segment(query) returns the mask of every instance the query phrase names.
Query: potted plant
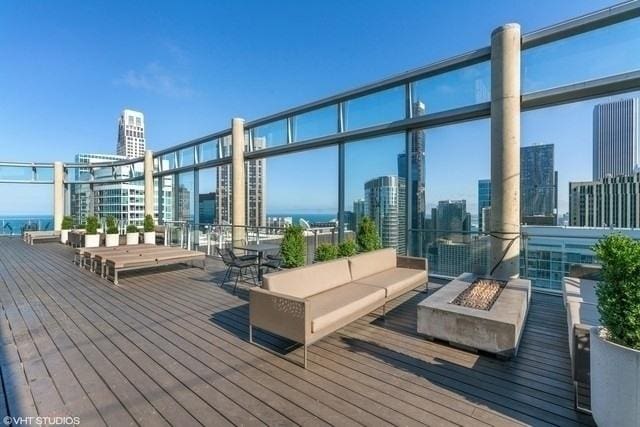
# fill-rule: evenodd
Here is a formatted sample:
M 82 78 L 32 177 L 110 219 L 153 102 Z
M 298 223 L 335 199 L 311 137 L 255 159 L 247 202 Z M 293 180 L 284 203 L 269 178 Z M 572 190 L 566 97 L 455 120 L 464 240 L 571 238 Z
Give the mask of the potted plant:
M 364 217 L 360 222 L 356 238 L 357 245 L 360 252 L 367 252 L 382 248 L 379 237 L 376 224 L 370 217 Z
M 100 236 L 97 232 L 98 226 L 98 218 L 94 216 L 88 216 L 86 220 L 85 247 L 90 248 L 99 247 L 100 243 Z
M 72 229 L 73 225 L 73 221 L 72 217 L 68 216 L 64 216 L 62 221 L 61 228 L 61 243 L 66 244 L 68 243 L 69 230 Z
M 357 254 L 357 246 L 356 242 L 352 239 L 349 239 L 339 244 L 338 249 L 338 256 L 341 257 L 349 257 L 353 256 Z
M 316 248 L 315 255 L 315 262 L 322 262 L 336 259 L 338 256 L 338 247 L 331 244 L 325 243 L 320 245 Z
M 144 227 L 144 244 L 156 244 L 156 237 L 154 220 L 152 215 L 148 214 L 149 215 L 145 215 L 143 227 Z
M 293 268 L 301 266 L 305 264 L 305 246 L 306 244 L 303 229 L 297 225 L 286 227 L 281 244 L 282 267 L 287 268 Z
M 108 216 L 106 220 L 106 240 L 105 246 L 109 247 L 119 246 L 119 232 L 116 220 L 114 216 Z
M 126 244 L 129 245 L 135 245 L 139 244 L 139 231 L 138 229 L 135 225 L 132 224 L 128 225 L 126 231 L 127 231 L 126 236 Z
M 591 405 L 594 419 L 599 426 L 640 426 L 640 243 L 620 234 L 612 234 L 601 240 L 595 247 L 595 252 L 602 265 L 602 279 L 596 288 L 601 325 L 590 330 L 591 389 Z

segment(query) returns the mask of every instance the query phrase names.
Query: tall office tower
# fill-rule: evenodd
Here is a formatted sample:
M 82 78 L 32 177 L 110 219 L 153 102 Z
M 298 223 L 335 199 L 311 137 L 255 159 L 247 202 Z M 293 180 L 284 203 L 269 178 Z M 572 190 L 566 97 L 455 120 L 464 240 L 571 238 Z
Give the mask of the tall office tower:
M 121 114 L 118 123 L 118 131 L 117 154 L 129 158 L 135 158 L 144 156 L 146 146 L 145 139 L 144 117 L 143 113 L 127 109 L 124 109 Z
M 485 225 L 490 223 L 484 220 L 484 208 L 490 208 L 491 202 L 491 179 L 482 179 L 478 181 L 478 227 L 479 231 L 486 233 L 490 231 L 488 226 Z
M 365 211 L 365 215 L 373 219 L 377 225 L 379 234 L 383 247 L 395 247 L 400 254 L 405 253 L 406 249 L 406 220 L 405 216 L 406 202 L 406 179 L 396 176 L 381 176 L 370 180 L 364 184 L 365 200 L 364 198 Z
M 593 114 L 593 180 L 597 181 L 607 176 L 630 175 L 637 171 L 640 164 L 640 98 L 632 98 L 596 105 Z
M 192 192 L 184 185 L 180 184 L 177 190 L 177 207 L 176 205 L 177 213 L 177 221 L 194 221 L 194 213 L 192 208 L 193 200 Z
M 410 228 L 415 229 L 423 229 L 426 216 L 426 199 L 425 176 L 425 130 L 418 129 L 410 132 L 410 143 L 409 162 L 407 162 L 407 153 L 398 154 L 398 176 L 406 179 L 409 185 L 410 201 Z M 412 105 L 412 117 L 416 117 L 424 115 L 426 111 L 425 103 L 418 101 Z M 420 233 L 411 233 L 411 246 L 413 251 L 417 248 L 421 247 L 421 238 Z
M 584 182 L 569 182 L 569 216 L 570 226 L 587 227 L 599 227 L 634 228 L 640 227 L 640 172 L 626 176 L 606 177 L 598 181 Z
M 532 225 L 556 225 L 557 219 L 557 174 L 554 170 L 554 144 L 545 144 L 525 147 L 521 147 L 521 172 L 520 181 L 521 203 L 521 223 Z
M 199 222 L 205 224 L 213 224 L 215 220 L 216 216 L 217 197 L 216 192 L 205 193 L 199 194 L 198 198 L 199 204 L 198 208 L 199 212 Z
M 352 221 L 350 224 L 350 229 L 357 232 L 359 224 L 362 219 L 365 215 L 365 199 L 357 199 L 353 201 L 353 210 Z
M 471 218 L 466 209 L 466 200 L 446 200 L 444 201 L 439 201 L 436 213 L 436 221 L 438 232 L 438 237 L 452 240 L 457 242 L 466 241 L 469 233 L 463 233 L 471 230 Z
M 245 162 L 245 177 L 246 187 L 245 191 L 246 197 L 246 225 L 251 226 L 264 226 L 267 224 L 266 209 L 266 159 L 258 159 L 256 160 L 250 160 Z M 226 165 L 219 168 L 217 175 L 217 197 L 216 222 L 220 224 L 232 224 L 232 174 L 231 165 Z M 227 156 L 231 155 L 231 137 L 225 137 L 220 141 L 222 155 Z M 266 142 L 264 138 L 254 138 L 253 143 L 254 149 L 260 149 L 266 147 Z

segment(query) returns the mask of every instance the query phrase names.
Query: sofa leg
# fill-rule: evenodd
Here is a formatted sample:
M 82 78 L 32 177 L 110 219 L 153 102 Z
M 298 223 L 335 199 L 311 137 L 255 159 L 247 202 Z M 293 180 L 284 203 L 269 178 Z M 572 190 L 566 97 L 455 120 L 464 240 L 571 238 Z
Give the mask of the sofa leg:
M 304 369 L 307 369 L 307 346 L 305 343 L 304 348 Z
M 249 328 L 249 342 L 252 343 L 253 343 L 253 337 L 252 326 L 250 323 Z

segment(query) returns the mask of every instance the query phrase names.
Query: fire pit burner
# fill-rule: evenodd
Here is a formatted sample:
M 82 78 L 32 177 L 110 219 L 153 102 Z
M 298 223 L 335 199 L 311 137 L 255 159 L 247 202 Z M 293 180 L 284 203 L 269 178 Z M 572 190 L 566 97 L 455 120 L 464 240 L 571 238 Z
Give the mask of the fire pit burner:
M 450 303 L 465 307 L 489 311 L 508 282 L 493 279 L 477 278 Z

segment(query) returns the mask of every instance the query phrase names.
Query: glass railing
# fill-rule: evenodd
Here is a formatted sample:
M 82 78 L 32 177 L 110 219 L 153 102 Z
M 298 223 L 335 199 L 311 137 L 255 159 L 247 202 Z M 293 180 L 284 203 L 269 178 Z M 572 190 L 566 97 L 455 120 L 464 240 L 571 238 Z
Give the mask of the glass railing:
M 39 215 L 29 216 L 17 215 L 15 216 L 0 216 L 0 236 L 18 236 L 27 231 L 49 231 L 53 230 L 53 217 L 48 215 Z

